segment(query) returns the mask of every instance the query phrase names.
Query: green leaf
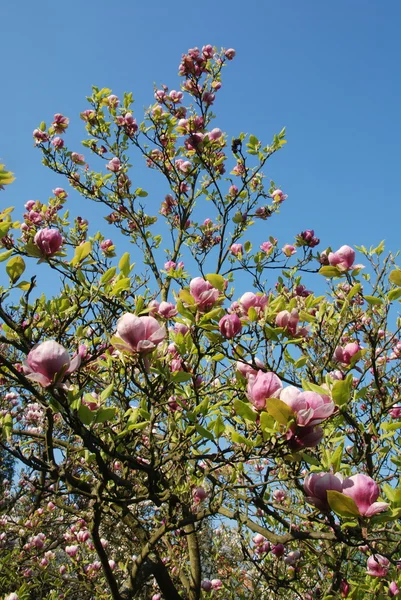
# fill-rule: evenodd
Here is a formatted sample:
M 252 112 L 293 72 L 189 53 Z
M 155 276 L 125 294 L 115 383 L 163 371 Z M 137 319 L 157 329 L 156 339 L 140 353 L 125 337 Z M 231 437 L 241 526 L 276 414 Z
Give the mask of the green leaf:
M 119 294 L 120 292 L 128 290 L 130 287 L 131 281 L 129 277 L 127 278 L 123 278 L 116 282 L 112 289 L 110 293 L 111 296 L 115 296 Z
M 331 456 L 330 459 L 330 463 L 335 473 L 339 470 L 341 463 L 343 451 L 344 443 L 340 444 L 339 445 Z
M 179 293 L 179 298 L 186 304 L 190 305 L 194 305 L 195 304 L 195 300 L 191 294 L 190 294 L 189 290 L 185 289 L 181 289 Z
M 109 398 L 112 393 L 114 389 L 114 383 L 112 383 L 107 386 L 100 395 L 100 401 L 103 402 L 108 398 Z
M 95 422 L 98 423 L 103 423 L 106 421 L 110 421 L 114 419 L 116 412 L 116 408 L 112 407 L 103 407 L 96 411 L 96 415 Z
M 234 409 L 237 415 L 241 417 L 250 421 L 255 422 L 257 418 L 257 413 L 252 409 L 250 404 L 242 401 L 238 399 L 234 399 Z
M 82 262 L 90 253 L 92 249 L 92 247 L 91 242 L 87 241 L 82 244 L 76 247 L 75 250 L 74 257 L 70 263 L 73 267 L 74 266 Z
M 122 255 L 122 256 L 118 264 L 118 266 L 120 270 L 126 278 L 128 276 L 131 270 L 130 263 L 130 254 L 127 252 Z
M 364 299 L 371 305 L 381 305 L 383 302 L 383 300 L 374 296 L 366 296 L 365 294 Z
M 401 270 L 399 269 L 395 269 L 397 270 L 392 271 L 389 276 L 389 281 L 400 287 L 401 287 Z
M 12 249 L 0 254 L 0 262 L 2 262 L 6 260 L 12 255 L 14 250 Z M 1 227 L 1 223 L 0 225 Z M 1 234 L 0 236 L 1 238 Z
M 381 423 L 381 428 L 385 431 L 393 431 L 397 429 L 401 428 L 401 422 L 384 422 L 386 423 Z
M 247 253 L 249 253 L 252 248 L 252 244 L 249 240 L 244 243 L 244 251 Z
M 390 290 L 390 291 L 387 296 L 389 301 L 391 301 L 399 299 L 401 296 L 401 287 L 397 287 L 397 288 Z
M 221 415 L 219 415 L 213 424 L 213 430 L 217 439 L 221 437 L 224 434 L 225 430 L 225 424 L 223 419 Z
M 6 271 L 9 276 L 10 280 L 13 284 L 17 281 L 25 270 L 25 263 L 22 257 L 17 256 L 9 260 L 6 266 Z
M 100 284 L 102 285 L 106 284 L 112 280 L 116 273 L 116 267 L 111 267 L 104 273 L 103 274 L 100 279 Z
M 215 439 L 214 434 L 209 431 L 203 427 L 197 424 L 195 424 L 195 428 L 199 435 L 211 441 L 214 441 Z
M 342 273 L 337 267 L 331 266 L 324 266 L 320 268 L 319 273 L 328 278 L 339 277 L 343 274 Z
M 212 286 L 221 292 L 223 292 L 225 287 L 225 280 L 223 276 L 222 275 L 214 274 L 206 274 L 205 278 Z
M 331 509 L 337 514 L 343 517 L 352 517 L 360 515 L 358 508 L 354 500 L 346 495 L 334 490 L 327 490 L 327 499 Z
M 272 416 L 263 410 L 260 415 L 260 426 L 263 432 L 268 431 L 275 431 L 274 426 L 275 422 Z
M 89 407 L 84 404 L 81 404 L 78 410 L 78 416 L 81 421 L 84 425 L 89 425 L 94 421 L 96 414 L 95 412 L 91 411 Z
M 290 407 L 286 403 L 281 400 L 277 398 L 268 398 L 266 401 L 266 410 L 278 423 L 283 425 L 287 425 L 290 420 L 294 417 L 294 413 Z
M 177 371 L 173 373 L 172 372 L 172 377 L 173 381 L 180 383 L 186 382 L 192 379 L 192 374 L 184 371 Z
M 351 392 L 351 386 L 347 380 L 336 380 L 333 385 L 331 392 L 333 400 L 337 406 L 343 406 L 349 401 Z

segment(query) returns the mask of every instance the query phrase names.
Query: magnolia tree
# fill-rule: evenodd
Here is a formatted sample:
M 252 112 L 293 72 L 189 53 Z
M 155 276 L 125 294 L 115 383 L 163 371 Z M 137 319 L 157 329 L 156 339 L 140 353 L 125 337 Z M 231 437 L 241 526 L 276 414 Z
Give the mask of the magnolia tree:
M 86 126 L 85 155 L 67 145 L 69 118 L 57 113 L 49 128 L 44 122 L 32 134 L 45 166 L 60 175 L 60 184 L 47 202 L 28 200 L 20 222 L 13 220 L 11 207 L 0 214 L 1 260 L 5 267 L 0 303 L 1 453 L 14 459 L 15 477 L 3 477 L 0 522 L 0 587 L 3 599 L 114 599 L 289 599 L 386 598 L 399 595 L 401 491 L 399 486 L 401 410 L 400 324 L 392 304 L 401 297 L 401 273 L 390 254 L 383 259 L 383 244 L 369 250 L 359 247 L 361 266 L 351 246 L 322 249 L 313 230 L 302 231 L 294 240 L 255 239 L 262 229 L 251 227 L 274 217 L 287 196 L 262 174 L 268 159 L 285 144 L 284 129 L 266 146 L 253 135 L 239 134 L 229 142 L 211 112 L 219 92 L 223 67 L 236 56 L 233 49 L 218 51 L 210 45 L 184 53 L 180 64 L 181 92 L 160 86 L 140 125 L 132 112 L 132 93 L 120 98 L 109 90 L 95 88 L 81 117 Z M 85 199 L 83 213 L 94 202 L 107 208 L 105 231 L 95 232 L 83 214 L 70 223 L 66 209 L 68 184 Z M 158 173 L 163 196 L 147 194 L 131 172 L 131 154 Z M 41 264 L 36 275 L 51 280 L 54 295 L 46 297 L 36 285 L 35 264 Z M 114 240 L 132 242 L 135 266 L 128 252 L 116 257 Z M 13 178 L 2 168 L 4 184 Z

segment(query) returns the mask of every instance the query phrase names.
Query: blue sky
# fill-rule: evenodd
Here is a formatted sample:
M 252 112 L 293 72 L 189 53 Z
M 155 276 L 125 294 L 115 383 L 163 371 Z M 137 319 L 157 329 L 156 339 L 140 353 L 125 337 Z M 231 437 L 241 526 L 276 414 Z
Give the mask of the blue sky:
M 133 90 L 138 121 L 144 107 L 153 102 L 153 83 L 164 83 L 176 90 L 179 84 L 177 69 L 181 55 L 190 47 L 208 44 L 236 48 L 237 56 L 224 72 L 223 87 L 213 108 L 218 118 L 215 123 L 231 136 L 243 131 L 255 134 L 266 144 L 285 124 L 289 144 L 270 162 L 266 172 L 289 196 L 279 217 L 258 225 L 261 242 L 272 234 L 283 244 L 291 241 L 297 232 L 311 227 L 322 240 L 321 248 L 346 244 L 377 244 L 383 237 L 392 251 L 400 247 L 399 226 L 401 215 L 401 117 L 400 38 L 401 4 L 398 0 L 302 0 L 253 0 L 248 3 L 232 0 L 174 3 L 121 0 L 115 4 L 101 0 L 71 0 L 68 4 L 45 0 L 6 0 L 2 7 L 1 50 L 3 92 L 0 97 L 0 159 L 18 176 L 14 185 L 0 196 L 3 204 L 20 207 L 29 199 L 47 200 L 52 188 L 65 183 L 41 165 L 39 152 L 34 150 L 31 132 L 43 120 L 49 122 L 56 111 L 69 116 L 71 124 L 66 140 L 70 148 L 79 151 L 79 140 L 84 138 L 83 124 L 79 117 L 92 84 L 110 87 L 118 95 Z M 74 192 L 70 194 L 72 213 L 93 218 L 93 233 L 99 226 L 108 238 L 115 232 L 101 219 L 94 219 L 93 206 L 85 206 Z M 156 183 L 143 185 L 141 168 L 134 169 L 135 184 L 146 188 L 158 203 L 167 190 Z

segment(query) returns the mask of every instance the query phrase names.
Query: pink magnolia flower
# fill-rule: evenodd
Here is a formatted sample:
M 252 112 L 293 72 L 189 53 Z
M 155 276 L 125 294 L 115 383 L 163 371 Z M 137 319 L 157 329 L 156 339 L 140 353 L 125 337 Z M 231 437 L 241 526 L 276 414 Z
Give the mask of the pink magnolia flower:
M 374 554 L 367 559 L 367 574 L 371 576 L 378 577 L 386 577 L 387 573 L 390 566 L 390 561 L 385 557 L 379 554 Z
M 62 149 L 64 146 L 64 141 L 62 138 L 58 137 L 54 137 L 51 142 L 55 149 Z
M 71 157 L 72 162 L 73 162 L 76 164 L 81 165 L 85 164 L 85 159 L 83 154 L 80 154 L 76 152 L 72 152 Z
M 212 589 L 215 590 L 219 590 L 221 589 L 223 585 L 221 580 L 219 579 L 212 579 L 211 581 Z
M 268 255 L 271 253 L 274 247 L 274 245 L 269 241 L 265 241 L 267 242 L 263 242 L 260 246 L 260 249 Z
M 282 252 L 288 257 L 295 254 L 296 253 L 296 249 L 293 245 L 285 244 L 282 249 Z
M 389 593 L 390 597 L 395 597 L 395 596 L 399 595 L 400 591 L 396 582 L 394 581 L 392 581 L 389 585 Z
M 355 258 L 355 252 L 349 245 L 345 245 L 335 252 L 330 252 L 328 256 L 328 261 L 331 266 L 335 266 L 342 271 L 346 271 L 352 269 Z
M 401 416 L 401 405 L 397 404 L 396 404 L 389 410 L 389 414 L 394 418 L 400 418 Z
M 232 244 L 230 248 L 230 252 L 235 256 L 242 255 L 243 251 L 243 247 L 242 244 L 236 243 L 237 244 Z
M 282 190 L 281 189 L 277 189 L 272 192 L 271 196 L 274 202 L 280 203 L 287 199 L 288 195 L 284 194 Z
M 33 132 L 33 136 L 35 139 L 36 144 L 41 143 L 39 142 L 44 142 L 49 140 L 49 136 L 46 132 L 42 131 L 39 129 L 35 129 Z
M 304 489 L 307 496 L 306 501 L 322 511 L 329 511 L 330 507 L 327 500 L 327 491 L 331 489 L 342 493 L 342 485 L 343 479 L 341 475 L 322 472 L 317 473 L 311 473 L 304 479 Z
M 195 502 L 195 503 L 199 503 L 205 500 L 207 496 L 207 494 L 204 488 L 202 487 L 197 487 L 192 490 L 192 495 Z
M 191 280 L 190 285 L 190 292 L 194 299 L 200 311 L 204 312 L 210 309 L 216 303 L 218 299 L 220 294 L 219 290 L 215 288 L 207 281 L 200 277 L 198 277 Z
M 116 95 L 112 94 L 107 97 L 108 106 L 111 108 L 117 108 L 120 102 L 119 98 Z
M 241 307 L 244 311 L 247 316 L 249 308 L 253 307 L 257 310 L 263 310 L 268 302 L 268 297 L 265 295 L 258 295 L 251 292 L 247 292 L 240 298 L 239 303 Z
M 258 368 L 257 368 L 253 368 L 250 364 L 243 362 L 239 361 L 236 363 L 236 367 L 237 371 L 241 373 L 242 376 L 246 378 L 250 375 L 256 376 L 259 371 L 258 369 L 263 369 L 264 365 L 262 361 L 258 358 L 257 357 L 253 360 Z
M 328 396 L 308 391 L 302 392 L 293 386 L 288 386 L 281 391 L 280 395 L 280 399 L 288 405 L 292 409 L 295 414 L 297 425 L 302 426 L 312 426 L 317 425 L 332 415 L 335 409 L 335 404 Z
M 68 128 L 69 120 L 68 118 L 63 116 L 63 115 L 58 113 L 54 115 L 54 117 L 52 125 L 55 132 L 55 133 L 62 134 Z
M 334 358 L 339 362 L 349 365 L 352 359 L 361 349 L 357 343 L 353 342 L 348 344 L 343 348 L 339 346 L 335 349 Z
M 119 158 L 118 157 L 114 157 L 107 163 L 106 168 L 112 172 L 117 173 L 121 168 L 121 163 Z
M 266 405 L 266 400 L 271 397 L 277 397 L 282 389 L 282 383 L 276 374 L 271 372 L 266 373 L 261 371 L 258 371 L 256 376 L 249 374 L 248 377 L 247 394 L 248 398 L 257 410 L 263 410 Z
M 34 238 L 34 242 L 38 247 L 42 253 L 47 256 L 51 256 L 59 251 L 63 243 L 63 238 L 61 234 L 58 229 L 44 228 L 37 232 Z
M 103 240 L 100 244 L 100 249 L 104 252 L 106 253 L 111 251 L 112 248 L 114 248 L 114 245 L 112 240 L 110 239 L 105 239 L 107 240 Z
M 68 195 L 66 191 L 62 188 L 58 187 L 53 190 L 52 191 L 55 196 L 59 198 L 64 199 L 68 197 Z
M 145 354 L 152 351 L 165 339 L 166 335 L 165 327 L 160 325 L 158 321 L 153 317 L 149 316 L 145 316 L 139 317 L 131 313 L 127 313 L 118 319 L 117 326 L 117 335 L 121 338 L 124 343 L 118 344 L 112 344 L 119 349 L 131 352 Z
M 380 492 L 379 487 L 375 481 L 367 475 L 362 474 L 358 474 L 347 478 L 343 481 L 342 493 L 354 500 L 361 516 L 370 517 L 389 508 L 389 504 L 382 502 L 376 502 Z
M 221 334 L 227 339 L 231 339 L 240 333 L 242 329 L 242 324 L 239 318 L 236 314 L 228 314 L 220 319 L 219 324 L 219 329 Z
M 220 139 L 222 135 L 223 135 L 221 130 L 218 128 L 213 128 L 208 134 L 208 138 L 213 141 Z
M 56 341 L 49 340 L 35 346 L 29 353 L 26 360 L 23 364 L 23 370 L 29 380 L 35 381 L 43 387 L 47 387 L 61 379 L 65 376 L 70 374 L 78 368 L 81 362 L 81 358 L 78 353 L 71 361 L 69 355 L 66 349 Z
M 70 557 L 74 557 L 77 555 L 79 547 L 77 546 L 79 545 L 71 545 L 65 547 L 65 551 Z
M 230 48 L 226 50 L 224 54 L 227 59 L 227 60 L 231 60 L 235 57 L 236 53 L 236 51 L 232 48 Z
M 175 305 L 171 303 L 163 301 L 159 305 L 157 311 L 158 314 L 164 318 L 169 319 L 177 315 L 178 313 L 177 309 Z
M 279 558 L 283 556 L 285 551 L 285 548 L 283 544 L 277 544 L 273 546 L 271 550 L 273 554 Z
M 299 315 L 297 310 L 293 309 L 290 314 L 290 312 L 286 310 L 279 312 L 276 317 L 275 322 L 277 326 L 283 328 L 289 332 L 290 334 L 295 335 L 297 331 L 297 327 L 299 320 Z

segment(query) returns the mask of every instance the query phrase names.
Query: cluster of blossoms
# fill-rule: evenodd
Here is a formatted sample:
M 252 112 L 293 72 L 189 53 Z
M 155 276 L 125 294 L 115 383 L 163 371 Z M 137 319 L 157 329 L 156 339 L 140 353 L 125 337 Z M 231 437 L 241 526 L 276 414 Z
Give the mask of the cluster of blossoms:
M 389 504 L 382 502 L 377 502 L 380 492 L 379 487 L 371 477 L 363 474 L 358 474 L 350 477 L 344 478 L 339 474 L 335 474 L 321 472 L 308 475 L 304 483 L 304 488 L 307 495 L 307 501 L 315 506 L 320 510 L 325 512 L 331 510 L 327 496 L 327 492 L 331 490 L 341 493 L 354 500 L 359 515 L 365 517 L 371 517 L 389 508 Z

